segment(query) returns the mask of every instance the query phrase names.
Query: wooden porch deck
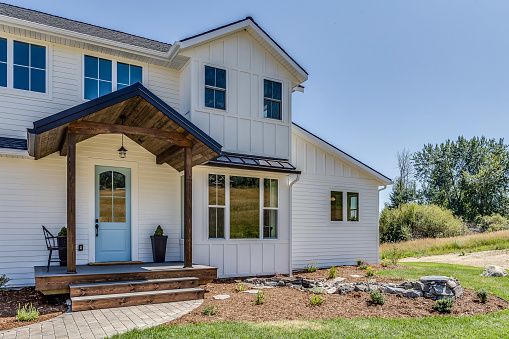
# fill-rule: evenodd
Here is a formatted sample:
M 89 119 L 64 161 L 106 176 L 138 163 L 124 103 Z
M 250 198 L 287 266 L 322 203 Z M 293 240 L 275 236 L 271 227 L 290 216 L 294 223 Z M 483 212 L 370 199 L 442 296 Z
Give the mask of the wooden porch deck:
M 76 266 L 76 274 L 71 274 L 67 273 L 67 268 L 59 266 L 51 266 L 48 273 L 45 266 L 34 266 L 36 290 L 41 292 L 46 295 L 53 294 L 64 294 L 69 293 L 69 285 L 74 284 L 144 280 L 175 278 L 195 277 L 199 279 L 199 284 L 205 284 L 217 278 L 217 268 L 203 265 L 196 265 L 184 268 L 183 262 L 168 262 L 164 263 L 146 263 L 125 265 L 125 264 L 99 266 L 91 265 L 80 265 Z

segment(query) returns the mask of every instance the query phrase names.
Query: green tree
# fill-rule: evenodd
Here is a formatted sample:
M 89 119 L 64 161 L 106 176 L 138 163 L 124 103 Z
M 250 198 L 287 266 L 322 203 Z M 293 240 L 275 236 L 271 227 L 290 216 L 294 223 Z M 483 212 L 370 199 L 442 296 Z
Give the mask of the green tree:
M 413 161 L 416 177 L 419 182 L 421 190 L 421 196 L 424 202 L 435 204 L 452 210 L 454 214 L 468 221 L 472 221 L 478 216 L 490 215 L 496 213 L 507 215 L 507 209 L 509 205 L 509 155 L 508 146 L 504 144 L 503 139 L 499 140 L 475 137 L 471 139 L 460 137 L 455 141 L 448 140 L 438 145 L 425 145 L 422 150 L 414 154 Z
M 417 200 L 417 192 L 412 161 L 412 154 L 407 150 L 405 149 L 397 154 L 399 174 L 395 179 L 389 199 L 390 199 L 389 206 L 391 208 L 395 208 L 407 203 L 413 202 Z

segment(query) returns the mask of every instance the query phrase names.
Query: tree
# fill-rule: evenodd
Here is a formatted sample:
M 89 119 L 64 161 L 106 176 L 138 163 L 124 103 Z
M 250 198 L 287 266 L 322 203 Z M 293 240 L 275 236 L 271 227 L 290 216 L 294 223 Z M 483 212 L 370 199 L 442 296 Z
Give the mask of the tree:
M 399 172 L 399 176 L 395 178 L 393 188 L 390 194 L 389 200 L 390 198 L 389 207 L 391 208 L 395 208 L 407 203 L 417 201 L 417 192 L 412 161 L 412 155 L 408 150 L 404 149 L 397 154 Z
M 424 202 L 435 204 L 452 210 L 455 215 L 463 217 L 466 221 L 472 221 L 478 216 L 490 215 L 496 213 L 507 215 L 509 204 L 509 155 L 508 146 L 504 144 L 503 139 L 499 140 L 475 137 L 469 140 L 460 136 L 456 141 L 449 140 L 438 145 L 425 145 L 422 150 L 414 154 L 413 160 L 416 176 L 420 184 L 420 191 Z

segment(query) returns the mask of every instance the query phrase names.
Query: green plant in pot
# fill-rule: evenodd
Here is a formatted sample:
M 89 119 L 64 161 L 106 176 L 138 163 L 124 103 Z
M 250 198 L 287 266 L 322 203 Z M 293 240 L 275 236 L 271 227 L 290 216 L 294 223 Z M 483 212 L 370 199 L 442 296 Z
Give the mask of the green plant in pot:
M 66 227 L 62 227 L 59 232 L 57 238 L 57 243 L 59 248 L 58 253 L 59 251 L 60 266 L 66 266 L 67 264 L 67 229 Z
M 162 228 L 159 224 L 156 229 L 153 236 L 151 236 L 152 249 L 153 255 L 153 261 L 157 263 L 161 263 L 165 262 L 165 258 L 167 242 L 168 236 L 165 236 Z

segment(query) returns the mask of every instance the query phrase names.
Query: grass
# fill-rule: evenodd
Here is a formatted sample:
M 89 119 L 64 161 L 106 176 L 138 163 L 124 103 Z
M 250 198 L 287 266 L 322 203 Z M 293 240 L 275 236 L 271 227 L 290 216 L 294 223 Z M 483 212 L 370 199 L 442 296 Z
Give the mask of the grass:
M 509 230 L 501 231 L 446 238 L 428 238 L 396 243 L 385 243 L 381 245 L 381 255 L 382 259 L 387 258 L 391 258 L 396 252 L 399 257 L 418 257 L 432 255 L 438 255 L 451 253 L 474 252 L 489 250 L 494 250 L 509 249 Z
M 18 307 L 16 315 L 16 320 L 19 321 L 23 322 L 32 321 L 38 319 L 38 318 L 40 314 L 38 310 L 31 304 L 27 304 L 22 306 L 20 304 Z
M 407 318 L 401 319 L 365 318 L 324 320 L 320 321 L 283 321 L 263 323 L 235 322 L 219 322 L 165 326 L 160 326 L 144 330 L 136 330 L 117 337 L 118 338 L 221 338 L 318 338 L 360 338 L 379 338 L 383 337 L 402 338 L 466 338 L 509 338 L 509 309 L 494 313 L 475 316 L 437 316 L 415 319 Z M 411 279 L 415 279 L 425 275 L 449 275 L 458 278 L 464 287 L 475 289 L 483 288 L 490 293 L 509 300 L 509 277 L 499 278 L 479 277 L 482 269 L 473 267 L 430 263 L 406 263 L 396 269 L 379 271 L 381 275 Z

